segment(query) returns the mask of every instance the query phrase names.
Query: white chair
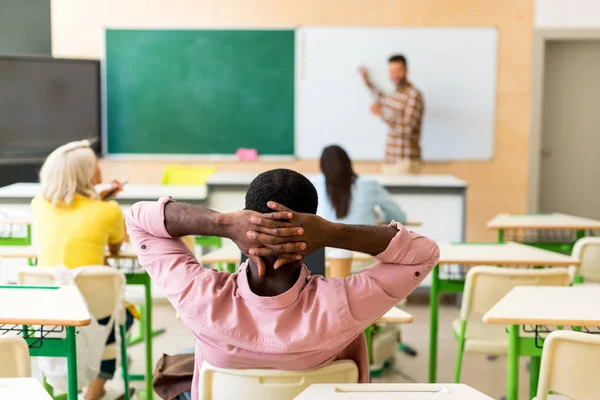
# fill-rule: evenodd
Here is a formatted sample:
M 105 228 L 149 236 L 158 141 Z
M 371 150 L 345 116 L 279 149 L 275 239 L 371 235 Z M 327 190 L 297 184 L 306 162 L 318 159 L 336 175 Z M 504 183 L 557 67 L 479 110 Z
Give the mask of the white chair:
M 458 351 L 455 372 L 455 383 L 460 383 L 463 355 L 464 351 L 482 353 L 490 355 L 508 355 L 508 337 L 505 331 L 505 327 L 501 325 L 484 324 L 482 320 L 483 315 L 488 311 L 513 288 L 520 285 L 539 286 L 568 286 L 570 281 L 567 268 L 536 269 L 502 268 L 496 267 L 471 267 L 466 276 L 465 289 L 460 314 L 460 319 L 453 321 L 453 331 L 458 344 Z
M 27 343 L 23 338 L 14 336 L 9 337 L 0 337 L 0 378 L 23 378 L 31 376 L 31 370 L 29 350 Z
M 124 307 L 119 303 L 125 284 L 125 277 L 120 271 L 106 266 L 90 266 L 78 268 L 75 283 L 85 300 L 91 315 L 98 320 L 109 317 L 119 307 Z M 33 285 L 52 285 L 56 284 L 53 274 L 53 268 L 25 268 L 18 271 L 18 284 Z M 125 314 L 124 309 L 117 322 L 119 332 L 122 375 L 125 388 L 125 399 L 129 400 L 129 377 L 126 350 L 126 341 Z M 117 343 L 106 346 L 102 357 L 103 361 L 117 358 Z
M 570 331 L 556 331 L 549 334 L 544 343 L 537 395 L 535 399 L 542 400 L 572 399 L 577 400 L 598 399 L 600 395 L 600 379 L 598 379 L 598 371 L 595 366 L 600 358 L 600 336 L 592 334 Z M 548 395 L 549 391 L 553 391 L 554 395 Z
M 264 369 L 226 369 L 214 367 L 204 361 L 200 373 L 199 398 L 205 400 L 263 400 L 267 399 L 292 400 L 311 384 L 320 383 L 358 383 L 358 369 L 355 363 L 349 360 L 338 360 L 327 366 L 316 370 L 299 372 Z
M 587 237 L 581 239 L 576 242 L 572 252 L 572 256 L 580 260 L 580 265 L 577 267 L 570 267 L 569 269 L 572 275 L 573 281 L 581 281 L 584 283 L 600 283 L 600 237 Z

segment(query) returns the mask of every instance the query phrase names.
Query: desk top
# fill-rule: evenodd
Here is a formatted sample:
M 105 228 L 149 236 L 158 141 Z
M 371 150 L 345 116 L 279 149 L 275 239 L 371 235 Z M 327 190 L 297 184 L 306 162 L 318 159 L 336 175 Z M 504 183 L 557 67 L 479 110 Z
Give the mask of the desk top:
M 450 175 L 405 175 L 363 174 L 362 177 L 373 179 L 377 181 L 384 186 L 389 187 L 414 187 L 443 188 L 467 188 L 466 182 Z M 212 186 L 248 186 L 259 173 L 239 173 L 217 172 L 207 179 L 207 185 Z M 304 174 L 308 179 L 313 180 L 317 179 L 323 175 L 317 174 Z
M 377 320 L 376 323 L 404 324 L 413 322 L 414 318 L 412 315 L 396 307 L 392 307 L 392 308 Z
M 11 287 L 0 287 L 0 324 L 17 324 L 59 326 L 85 326 L 90 324 L 90 315 L 83 299 L 78 290 L 75 286 L 65 286 L 49 289 L 43 288 L 11 286 Z
M 526 245 L 512 242 L 505 243 L 439 243 L 440 251 L 440 257 L 439 264 L 487 265 L 517 265 L 540 266 L 578 266 L 580 261 L 572 257 Z
M 17 399 L 40 400 L 53 400 L 50 396 L 39 382 L 34 378 L 0 378 L 0 399 Z
M 492 398 L 466 385 L 460 384 L 313 384 L 296 397 L 295 400 L 328 400 L 332 399 L 355 400 L 433 400 L 439 399 L 452 400 L 491 400 Z
M 122 192 L 114 200 L 121 201 L 152 201 L 164 196 L 171 196 L 175 199 L 181 201 L 199 201 L 207 198 L 207 187 L 195 185 L 150 185 L 126 184 Z M 40 187 L 39 183 L 17 183 L 0 188 L 0 203 L 3 200 L 27 200 L 29 201 L 39 193 Z M 98 191 L 105 189 L 109 186 L 104 184 L 96 186 Z
M 226 245 L 226 246 L 208 253 L 200 257 L 201 263 L 208 264 L 222 263 L 239 264 L 241 261 L 241 252 L 237 246 L 233 245 Z M 358 261 L 365 261 L 374 260 L 373 256 L 363 253 L 355 252 L 353 260 Z M 1 256 L 1 247 L 0 249 L 0 258 Z M 327 249 L 326 252 L 327 255 Z
M 600 286 L 593 286 L 582 285 L 571 287 L 519 286 L 514 288 L 483 316 L 483 322 L 493 324 L 542 325 L 594 326 L 600 326 Z
M 508 214 L 504 213 L 498 215 L 487 223 L 488 228 L 497 230 L 498 229 L 579 229 L 583 230 L 600 229 L 600 221 L 592 219 L 558 213 L 536 214 Z

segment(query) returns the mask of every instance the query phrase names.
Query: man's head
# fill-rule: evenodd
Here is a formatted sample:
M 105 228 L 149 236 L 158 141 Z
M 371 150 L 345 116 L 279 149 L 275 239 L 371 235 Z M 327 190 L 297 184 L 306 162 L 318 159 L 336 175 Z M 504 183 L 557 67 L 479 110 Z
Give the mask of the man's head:
M 318 205 L 318 198 L 316 189 L 313 185 L 306 177 L 299 173 L 288 169 L 274 169 L 260 174 L 251 182 L 245 198 L 245 208 L 262 213 L 267 213 L 273 211 L 267 207 L 267 201 L 274 201 L 283 205 L 296 212 L 305 213 L 316 214 Z
M 395 85 L 398 86 L 402 85 L 405 82 L 407 74 L 407 61 L 404 55 L 396 54 L 398 55 L 393 55 L 388 59 L 389 67 L 389 74 L 390 78 Z

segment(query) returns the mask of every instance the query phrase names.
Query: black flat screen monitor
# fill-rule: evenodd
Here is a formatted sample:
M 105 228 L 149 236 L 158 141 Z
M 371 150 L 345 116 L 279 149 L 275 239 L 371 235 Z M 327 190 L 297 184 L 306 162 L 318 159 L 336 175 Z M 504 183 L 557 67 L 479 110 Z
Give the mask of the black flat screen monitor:
M 98 152 L 100 148 L 101 122 L 100 67 L 99 60 L 56 59 L 51 57 L 0 56 L 0 159 L 42 159 L 59 146 L 74 140 L 90 139 L 95 141 L 94 149 Z

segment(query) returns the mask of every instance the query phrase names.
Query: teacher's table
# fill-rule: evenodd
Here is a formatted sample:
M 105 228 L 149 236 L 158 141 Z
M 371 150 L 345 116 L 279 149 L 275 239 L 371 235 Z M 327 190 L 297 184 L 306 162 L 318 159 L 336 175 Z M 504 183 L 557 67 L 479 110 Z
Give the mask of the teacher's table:
M 550 325 L 561 329 L 566 326 L 574 329 L 588 332 L 599 333 L 598 328 L 600 324 L 600 287 L 594 286 L 554 287 L 532 286 L 520 286 L 514 288 L 483 316 L 484 323 L 508 325 L 509 342 L 507 384 L 507 400 L 518 400 L 519 374 L 519 356 L 531 356 L 530 369 L 530 399 L 536 396 L 544 337 L 551 331 Z M 529 337 L 520 336 L 522 326 L 522 332 L 529 333 Z M 580 366 L 584 368 L 593 368 L 593 366 Z
M 131 205 L 139 201 L 155 201 L 159 198 L 165 196 L 171 196 L 176 200 L 181 202 L 205 204 L 207 197 L 207 187 L 198 185 L 164 185 L 158 184 L 152 185 L 130 184 L 125 184 L 123 190 L 113 199 L 122 205 Z M 20 204 L 29 205 L 33 198 L 40 193 L 40 187 L 39 183 L 17 183 L 0 188 L 0 204 Z M 97 185 L 97 190 L 100 191 L 109 187 L 105 184 Z
M 115 267 L 123 272 L 125 276 L 127 285 L 141 285 L 144 289 L 144 303 L 141 311 L 140 332 L 137 338 L 133 338 L 129 341 L 130 345 L 144 340 L 146 360 L 145 372 L 143 375 L 135 374 L 130 375 L 130 380 L 145 380 L 146 384 L 146 399 L 151 400 L 153 395 L 152 383 L 153 371 L 153 350 L 153 335 L 162 333 L 162 330 L 152 331 L 152 286 L 150 276 L 139 265 L 136 254 L 131 252 L 125 252 L 115 256 L 107 254 L 107 258 L 111 260 L 116 264 Z M 0 247 L 0 259 L 27 259 L 33 262 L 37 259 L 37 249 L 31 246 L 26 247 Z M 130 265 L 126 266 L 121 265 L 124 260 L 128 260 Z
M 492 398 L 464 384 L 392 384 L 315 384 L 311 385 L 295 398 L 295 400 L 328 400 L 332 399 L 349 400 L 435 400 L 441 399 L 448 400 L 491 400 Z
M 466 266 L 476 266 L 481 265 L 492 266 L 537 267 L 578 266 L 580 261 L 568 256 L 518 243 L 509 242 L 505 243 L 440 243 L 440 258 L 437 265 L 432 272 L 432 282 L 430 290 L 430 330 L 429 383 L 436 383 L 439 295 L 443 293 L 462 293 L 464 289 L 464 276 L 453 277 L 448 275 L 444 276 L 440 275 L 440 266 L 456 264 Z
M 76 328 L 91 324 L 91 318 L 81 294 L 75 286 L 51 287 L 16 286 L 0 286 L 0 334 L 15 333 L 24 337 L 28 344 L 31 356 L 58 357 L 66 357 L 68 370 L 68 393 L 69 399 L 77 399 L 78 394 L 76 344 Z M 55 337 L 66 330 L 66 338 Z
M 543 213 L 541 214 L 500 214 L 488 222 L 487 227 L 497 231 L 498 242 L 502 243 L 506 240 L 519 242 L 545 249 L 569 255 L 573 249 L 575 241 L 600 229 L 600 221 L 592 219 L 558 213 Z
M 47 393 L 39 382 L 34 378 L 0 378 L 0 399 L 8 399 L 6 400 L 15 399 L 40 400 L 52 400 L 52 397 Z

